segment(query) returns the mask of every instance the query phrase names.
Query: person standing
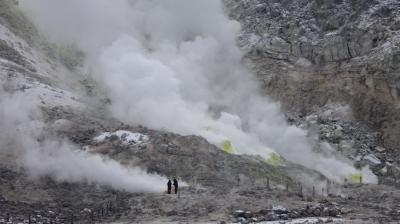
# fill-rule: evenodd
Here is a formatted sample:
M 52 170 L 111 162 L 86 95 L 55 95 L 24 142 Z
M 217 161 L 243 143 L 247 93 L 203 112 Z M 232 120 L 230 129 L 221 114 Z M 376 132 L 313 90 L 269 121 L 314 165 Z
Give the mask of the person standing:
M 176 195 L 178 192 L 178 182 L 176 178 L 173 179 L 174 191 Z
M 167 185 L 167 193 L 170 194 L 171 194 L 172 185 L 171 180 L 168 180 Z

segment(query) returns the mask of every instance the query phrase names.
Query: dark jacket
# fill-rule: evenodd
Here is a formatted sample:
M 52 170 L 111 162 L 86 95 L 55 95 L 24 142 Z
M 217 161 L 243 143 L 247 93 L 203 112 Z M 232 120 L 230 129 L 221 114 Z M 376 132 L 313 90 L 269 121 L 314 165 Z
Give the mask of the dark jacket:
M 170 179 L 167 183 L 168 188 L 171 188 L 172 184 Z

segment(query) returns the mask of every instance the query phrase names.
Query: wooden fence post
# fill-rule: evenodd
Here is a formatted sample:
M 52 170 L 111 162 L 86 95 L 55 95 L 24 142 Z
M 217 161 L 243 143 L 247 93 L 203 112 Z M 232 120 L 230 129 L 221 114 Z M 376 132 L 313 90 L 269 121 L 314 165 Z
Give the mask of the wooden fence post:
M 326 192 L 327 190 L 327 195 L 329 198 L 330 190 L 330 180 L 328 180 L 327 183 L 327 187 Z
M 91 217 L 91 222 L 94 224 L 95 222 L 94 212 L 92 210 L 91 213 L 91 215 L 90 219 Z
M 303 188 L 301 182 L 300 185 L 300 195 L 303 196 Z
M 315 197 L 315 186 L 313 186 L 312 193 L 312 197 Z

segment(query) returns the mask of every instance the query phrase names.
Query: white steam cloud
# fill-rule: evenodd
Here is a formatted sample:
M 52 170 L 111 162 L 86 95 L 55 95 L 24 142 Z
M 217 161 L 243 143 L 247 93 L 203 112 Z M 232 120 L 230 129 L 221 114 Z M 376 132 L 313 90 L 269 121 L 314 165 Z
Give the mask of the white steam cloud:
M 222 141 L 230 140 L 237 153 L 261 155 L 267 159 L 274 150 L 289 160 L 319 171 L 332 179 L 341 182 L 350 175 L 359 172 L 347 161 L 314 153 L 305 131 L 287 124 L 277 104 L 259 94 L 258 85 L 253 76 L 241 63 L 243 55 L 237 46 L 235 39 L 240 29 L 239 23 L 226 18 L 221 1 L 214 0 L 69 0 L 23 0 L 21 6 L 30 13 L 37 23 L 56 40 L 73 41 L 89 54 L 88 65 L 97 81 L 105 88 L 112 101 L 111 110 L 115 116 L 125 122 L 145 125 L 151 128 L 164 129 L 183 134 L 194 134 L 203 136 L 213 143 L 220 145 Z M 367 182 L 376 182 L 376 177 L 367 170 L 363 179 Z
M 58 181 L 79 182 L 91 183 L 109 186 L 114 188 L 131 192 L 160 192 L 163 190 L 164 178 L 154 175 L 150 175 L 139 169 L 125 167 L 115 161 L 81 151 L 76 149 L 69 143 L 65 141 L 60 141 L 48 136 L 48 133 L 44 138 L 46 125 L 42 121 L 37 99 L 32 97 L 26 92 L 16 92 L 13 94 L 6 93 L 0 87 L 0 157 L 2 160 L 12 158 L 31 175 L 39 177 L 44 176 L 49 176 Z

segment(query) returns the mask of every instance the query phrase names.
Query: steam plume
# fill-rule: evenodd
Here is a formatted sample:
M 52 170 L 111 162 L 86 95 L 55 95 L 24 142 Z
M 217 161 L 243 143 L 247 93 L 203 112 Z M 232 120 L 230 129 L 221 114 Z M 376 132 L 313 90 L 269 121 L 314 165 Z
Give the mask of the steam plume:
M 163 178 L 155 175 L 150 175 L 139 169 L 127 168 L 116 162 L 97 155 L 93 155 L 76 149 L 72 144 L 52 138 L 48 134 L 44 137 L 46 124 L 42 123 L 41 113 L 37 106 L 38 104 L 37 99 L 33 98 L 26 93 L 18 92 L 11 94 L 4 92 L 0 87 L 0 125 L 2 128 L 0 132 L 0 157 L 8 155 L 16 159 L 17 163 L 33 176 L 50 176 L 59 181 L 78 182 L 82 182 L 98 184 L 109 186 L 114 188 L 131 192 L 161 192 L 164 184 Z
M 274 150 L 289 160 L 317 170 L 339 182 L 349 175 L 358 171 L 347 160 L 323 156 L 313 152 L 312 145 L 305 131 L 287 124 L 277 104 L 260 95 L 257 83 L 252 74 L 240 63 L 243 55 L 237 46 L 235 38 L 240 29 L 239 23 L 226 18 L 221 0 L 116 0 L 112 1 L 104 0 L 24 0 L 21 5 L 31 13 L 36 22 L 55 39 L 74 42 L 89 54 L 88 65 L 95 78 L 107 92 L 112 101 L 110 109 L 116 117 L 123 121 L 133 124 L 142 124 L 152 128 L 165 129 L 182 134 L 197 134 L 205 137 L 211 142 L 218 145 L 229 139 L 238 153 L 255 154 L 268 158 Z M 369 173 L 365 175 L 364 181 L 375 182 L 377 177 Z

